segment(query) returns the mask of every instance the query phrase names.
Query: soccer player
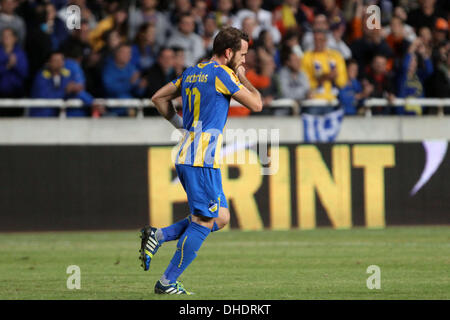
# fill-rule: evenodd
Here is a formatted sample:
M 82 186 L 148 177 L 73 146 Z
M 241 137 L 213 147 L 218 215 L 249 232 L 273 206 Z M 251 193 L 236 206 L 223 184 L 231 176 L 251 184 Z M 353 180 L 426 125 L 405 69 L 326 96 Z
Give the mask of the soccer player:
M 226 198 L 222 189 L 221 173 L 219 166 L 223 129 L 227 119 L 230 100 L 232 98 L 253 111 L 258 112 L 262 110 L 261 94 L 254 88 L 245 76 L 245 70 L 243 66 L 248 49 L 249 36 L 232 26 L 219 31 L 213 42 L 213 55 L 210 61 L 187 68 L 179 78 L 165 85 L 153 95 L 152 100 L 159 112 L 176 128 L 185 131 L 175 162 L 176 172 L 186 193 L 191 214 L 184 219 L 164 228 L 145 227 L 141 231 L 141 253 L 140 258 L 145 272 L 149 269 L 151 260 L 161 245 L 165 242 L 178 239 L 177 249 L 165 272 L 155 286 L 155 294 L 190 294 L 177 279 L 195 258 L 202 244 L 210 233 L 222 229 L 229 221 L 230 216 Z M 170 101 L 182 95 L 182 119 L 177 113 Z

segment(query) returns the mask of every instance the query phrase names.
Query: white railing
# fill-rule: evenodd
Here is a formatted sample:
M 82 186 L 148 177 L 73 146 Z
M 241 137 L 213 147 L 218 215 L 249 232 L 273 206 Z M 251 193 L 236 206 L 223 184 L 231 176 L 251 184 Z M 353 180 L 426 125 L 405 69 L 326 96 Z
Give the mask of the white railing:
M 450 106 L 450 98 L 422 98 L 406 99 L 396 98 L 389 102 L 387 99 L 375 98 L 365 100 L 364 107 L 366 107 L 366 116 L 371 116 L 371 108 L 380 106 L 383 107 L 400 107 L 408 104 L 439 108 L 438 109 L 437 115 L 443 115 L 443 107 Z M 80 99 L 70 99 L 66 100 L 60 99 L 32 99 L 26 98 L 24 99 L 0 99 L 0 108 L 12 107 L 23 108 L 49 107 L 61 109 L 60 118 L 65 118 L 65 108 L 79 108 L 84 106 Z M 292 108 L 294 116 L 300 114 L 300 107 L 324 107 L 337 106 L 339 101 L 335 100 L 332 101 L 317 99 L 302 100 L 300 103 L 291 99 L 277 99 L 272 101 L 269 105 L 265 106 L 271 108 Z M 155 107 L 150 99 L 95 99 L 95 102 L 111 108 L 134 108 L 138 109 L 137 118 L 143 118 L 143 108 L 148 107 Z M 241 105 L 234 100 L 231 100 L 230 107 L 237 107 Z M 174 106 L 179 107 L 179 103 L 174 100 Z
M 366 108 L 366 116 L 372 116 L 371 108 L 376 107 L 401 107 L 407 105 L 417 105 L 427 107 L 432 107 L 437 108 L 437 115 L 442 116 L 445 114 L 443 108 L 450 105 L 450 98 L 396 98 L 391 101 L 387 99 L 381 98 L 372 98 L 366 100 L 364 104 Z

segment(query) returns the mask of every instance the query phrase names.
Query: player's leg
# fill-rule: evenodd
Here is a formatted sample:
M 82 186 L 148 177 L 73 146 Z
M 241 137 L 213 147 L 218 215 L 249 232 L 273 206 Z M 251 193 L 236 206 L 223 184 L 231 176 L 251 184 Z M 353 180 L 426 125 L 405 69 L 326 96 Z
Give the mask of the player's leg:
M 214 181 L 215 189 L 218 190 L 219 194 L 218 200 L 219 204 L 219 213 L 218 217 L 214 219 L 214 223 L 213 225 L 212 232 L 218 231 L 223 228 L 229 223 L 230 219 L 230 213 L 228 207 L 227 199 L 223 191 L 221 172 L 218 168 L 216 172 L 215 170 Z
M 230 213 L 228 208 L 224 207 L 220 207 L 219 212 L 219 216 L 216 218 L 214 220 L 213 226 L 211 231 L 214 232 L 219 230 L 223 228 L 229 223 L 230 217 Z
M 230 218 L 230 213 L 228 207 L 227 200 L 224 193 L 222 188 L 221 175 L 216 172 L 215 177 L 215 188 L 220 191 L 219 202 L 219 214 L 217 218 L 214 218 L 214 222 L 211 231 L 214 232 L 219 230 L 226 226 L 229 222 Z M 186 218 L 179 221 L 170 226 L 163 228 L 158 229 L 156 233 L 157 239 L 161 245 L 164 242 L 171 241 L 179 239 L 184 232 L 187 227 L 192 220 L 192 216 L 191 215 Z M 177 173 L 179 177 L 184 189 L 186 190 L 184 179 L 183 171 L 177 168 Z M 191 210 L 192 213 L 192 207 Z
M 190 215 L 183 219 L 182 219 L 171 225 L 163 228 L 158 228 L 156 232 L 156 237 L 160 244 L 164 243 L 164 242 L 176 240 L 180 238 L 180 237 L 184 232 L 188 225 L 191 223 L 192 219 L 191 215 Z
M 174 255 L 162 277 L 155 285 L 155 293 L 167 293 L 172 294 L 187 293 L 186 290 L 177 287 L 179 277 L 186 269 L 196 257 L 201 246 L 206 239 L 213 228 L 215 219 L 219 218 L 220 204 L 220 192 L 217 188 L 217 173 L 216 169 L 184 166 L 183 170 L 186 177 L 186 190 L 189 204 L 193 213 L 192 217 L 192 221 L 181 236 L 177 244 L 177 249 Z M 223 225 L 223 221 L 218 221 L 217 226 Z
M 151 226 L 147 226 L 141 229 L 141 242 L 140 255 L 141 265 L 145 271 L 149 270 L 151 261 L 154 256 L 163 242 L 179 239 L 179 238 L 185 231 L 191 220 L 191 215 L 171 225 L 164 228 L 156 228 Z M 185 180 L 185 176 L 184 171 L 180 169 L 177 164 L 175 167 L 179 180 L 186 191 Z
M 178 240 L 192 220 L 192 215 L 190 215 L 185 218 L 167 227 L 163 228 L 158 228 L 156 234 L 157 239 L 159 242 L 161 244 L 168 241 Z M 210 231 L 214 232 L 223 228 L 229 223 L 230 217 L 230 213 L 227 207 L 220 207 L 219 212 L 219 216 L 216 218 L 214 218 L 213 226 Z
M 161 245 L 164 242 L 171 241 L 179 239 L 184 232 L 187 227 L 192 221 L 192 215 L 189 216 L 167 227 L 157 229 L 156 236 Z M 229 223 L 230 217 L 230 213 L 228 208 L 220 206 L 219 211 L 219 216 L 216 218 L 214 218 L 213 226 L 211 228 L 211 232 L 217 231 L 225 227 Z
M 146 272 L 149 269 L 151 260 L 161 245 L 165 242 L 176 240 L 178 240 L 192 221 L 192 215 L 189 216 L 165 228 L 160 228 L 146 227 L 141 230 L 141 256 L 142 266 Z M 230 215 L 228 208 L 220 206 L 218 218 L 214 218 L 213 224 L 211 228 L 211 232 L 219 231 L 229 223 Z
M 164 228 L 160 228 L 146 227 L 141 230 L 141 254 L 140 258 L 142 262 L 142 266 L 146 272 L 149 269 L 151 260 L 161 245 L 165 242 L 179 239 L 189 225 L 192 221 L 192 215 L 189 216 L 171 225 Z M 213 185 L 211 189 L 215 190 L 221 194 L 218 198 L 219 212 L 218 217 L 214 218 L 213 224 L 211 228 L 211 232 L 219 231 L 229 223 L 230 215 L 226 198 L 223 192 L 222 187 L 220 170 L 213 170 L 214 174 L 211 180 L 213 180 Z M 177 165 L 176 168 L 177 174 L 183 187 L 188 194 L 185 183 L 186 175 L 184 166 L 181 167 Z M 190 203 L 190 209 L 192 213 L 194 210 Z
M 206 217 L 198 215 L 192 215 L 192 221 L 186 229 L 184 233 L 180 238 L 177 244 L 177 249 L 165 272 L 155 286 L 155 293 L 175 293 L 179 294 L 177 291 L 178 278 L 186 269 L 197 256 L 199 249 L 210 233 L 213 226 L 214 220 L 212 217 Z

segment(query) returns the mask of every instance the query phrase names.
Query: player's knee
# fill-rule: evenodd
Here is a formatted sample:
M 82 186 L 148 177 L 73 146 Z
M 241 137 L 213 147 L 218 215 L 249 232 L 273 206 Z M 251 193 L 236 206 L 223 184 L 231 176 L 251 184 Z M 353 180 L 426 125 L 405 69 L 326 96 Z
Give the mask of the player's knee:
M 230 219 L 230 214 L 228 209 L 223 207 L 221 207 L 219 212 L 219 216 L 216 220 L 217 226 L 218 224 L 219 229 L 221 229 L 227 225 L 229 223 Z
M 214 222 L 213 218 L 200 215 L 196 214 L 193 214 L 192 217 L 192 221 L 198 224 L 205 226 L 209 228 L 212 228 Z

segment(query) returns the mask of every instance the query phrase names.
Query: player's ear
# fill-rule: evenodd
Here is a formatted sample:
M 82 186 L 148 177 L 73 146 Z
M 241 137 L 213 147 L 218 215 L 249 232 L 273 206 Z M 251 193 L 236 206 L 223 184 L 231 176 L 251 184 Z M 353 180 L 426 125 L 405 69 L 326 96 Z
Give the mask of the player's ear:
M 228 60 L 230 60 L 232 56 L 232 50 L 231 48 L 227 48 L 225 51 L 225 58 Z

